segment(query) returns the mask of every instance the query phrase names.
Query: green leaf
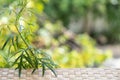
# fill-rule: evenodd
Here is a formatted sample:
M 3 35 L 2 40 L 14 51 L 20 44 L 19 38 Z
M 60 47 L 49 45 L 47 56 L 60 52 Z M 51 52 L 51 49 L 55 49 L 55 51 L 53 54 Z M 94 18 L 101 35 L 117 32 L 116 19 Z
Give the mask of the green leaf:
M 9 38 L 7 39 L 2 47 L 2 51 L 6 46 L 9 41 L 10 41 L 11 37 L 7 37 Z
M 45 66 L 43 62 L 42 64 L 42 76 L 44 76 L 45 72 L 46 68 L 45 70 Z
M 14 40 L 14 37 L 12 37 L 12 45 L 13 45 L 15 50 L 17 50 L 16 47 Z
M 34 68 L 32 72 L 32 75 L 36 70 L 36 68 Z
M 38 60 L 36 56 L 34 56 L 35 58 L 35 66 L 38 70 Z
M 8 24 L 7 27 L 9 30 L 10 31 L 11 30 Z
M 26 68 L 25 63 L 23 61 L 24 64 L 22 66 L 25 70 L 27 67 Z
M 13 46 L 10 45 L 8 50 L 8 54 L 12 53 L 11 52 L 11 47 Z
M 16 54 L 24 51 L 24 49 L 20 49 L 13 53 L 14 55 L 15 57 Z
M 21 56 L 21 55 L 14 61 L 13 66 L 14 66 L 20 58 Z
M 29 64 L 33 67 L 34 67 L 32 63 L 32 59 L 31 61 L 30 57 L 26 57 L 24 54 L 23 56 Z
M 47 64 L 45 64 L 54 74 L 57 78 L 57 75 L 53 68 L 49 65 Z
M 19 77 L 21 77 L 21 73 L 23 64 L 23 55 L 24 51 L 21 55 L 20 60 L 18 67 L 19 72 L 18 76 L 19 74 Z
M 19 63 L 18 71 L 19 75 L 18 73 L 19 77 L 21 77 L 21 72 L 22 68 L 20 64 Z
M 16 43 L 17 49 L 19 46 L 19 39 L 17 35 L 16 37 Z

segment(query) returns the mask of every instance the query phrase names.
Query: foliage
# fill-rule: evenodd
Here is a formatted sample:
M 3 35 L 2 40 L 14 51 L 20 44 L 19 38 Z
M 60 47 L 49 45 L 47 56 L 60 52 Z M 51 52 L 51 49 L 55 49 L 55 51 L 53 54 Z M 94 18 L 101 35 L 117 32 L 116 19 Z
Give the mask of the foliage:
M 120 17 L 120 13 L 119 15 L 120 10 L 120 6 L 118 5 L 120 5 L 120 1 L 118 0 L 113 0 L 115 1 L 112 0 L 108 2 L 106 6 L 108 8 L 106 9 L 108 21 L 109 24 L 107 24 L 111 27 L 107 30 L 106 34 L 109 40 L 109 41 L 113 43 L 114 41 L 114 43 L 119 42 L 120 42 L 120 23 L 119 25 Z M 111 36 L 112 36 L 112 37 L 111 38 Z
M 90 9 L 92 9 L 97 14 L 94 16 L 104 14 L 105 6 L 101 6 L 107 2 L 103 0 L 70 0 L 72 1 L 66 0 L 27 0 L 29 1 L 26 5 L 26 0 L 24 1 L 19 0 L 13 1 L 11 0 L 10 2 L 4 4 L 10 6 L 3 6 L 1 13 L 0 18 L 0 41 L 1 43 L 0 48 L 1 46 L 0 55 L 0 67 L 11 67 L 19 69 L 19 73 L 20 75 L 22 69 L 26 69 L 33 68 L 33 72 L 40 67 L 42 67 L 43 72 L 42 73 L 44 76 L 44 72 L 48 67 L 55 75 L 54 69 L 56 65 L 52 60 L 50 56 L 48 56 L 51 55 L 57 64 L 60 64 L 60 67 L 64 68 L 83 67 L 100 67 L 103 62 L 107 59 L 111 58 L 111 56 L 112 56 L 110 51 L 102 51 L 96 48 L 96 42 L 86 34 L 79 34 L 77 35 L 71 32 L 64 27 L 63 26 L 60 20 L 62 20 L 65 24 L 69 23 L 70 18 L 74 16 L 78 18 L 82 16 L 86 16 L 86 12 Z M 44 20 L 44 18 L 39 18 L 44 15 L 43 8 L 45 11 L 54 22 L 55 23 L 51 23 L 48 18 Z M 1 0 L 1 3 L 4 3 L 5 0 Z M 49 53 L 49 55 L 48 54 L 45 53 Z
M 46 22 L 46 25 L 45 23 L 44 28 L 41 28 L 38 32 L 40 36 L 39 38 L 41 42 L 38 43 L 41 43 L 42 41 L 42 45 L 37 47 L 40 47 L 45 48 L 47 52 L 51 55 L 56 63 L 60 65 L 60 67 L 65 68 L 82 67 L 101 67 L 102 63 L 107 59 L 112 58 L 111 50 L 110 52 L 109 50 L 103 51 L 101 50 L 96 48 L 96 43 L 91 37 L 86 34 L 81 34 L 77 35 L 69 31 L 68 31 L 63 27 L 62 27 L 60 22 L 58 22 L 54 24 L 52 24 L 48 22 Z M 47 40 L 46 38 L 47 36 Z
M 91 34 L 97 35 L 95 34 L 105 35 L 110 43 L 116 42 L 120 42 L 120 37 L 119 33 L 120 31 L 120 27 L 119 22 L 120 18 L 119 15 L 120 17 L 119 11 L 120 13 L 120 0 L 48 0 L 48 2 L 43 4 L 45 5 L 44 9 L 45 13 L 47 14 L 49 18 L 52 22 L 57 22 L 55 21 L 61 20 L 64 26 L 67 27 L 68 27 L 70 22 L 71 22 L 71 18 L 73 21 L 74 19 L 77 20 L 81 19 L 80 20 L 82 19 L 80 18 L 84 19 L 85 22 L 83 22 L 83 24 L 85 23 L 85 25 L 82 26 L 84 31 L 81 32 L 87 32 L 86 23 L 87 25 L 88 20 L 89 20 L 87 16 L 88 16 L 89 13 L 91 13 L 93 14 L 88 17 L 92 16 L 93 18 L 93 20 L 100 17 L 104 18 L 106 22 L 109 25 L 103 25 L 105 28 L 102 33 L 97 32 L 97 31 L 92 33 L 92 32 L 91 30 Z M 106 29 L 107 26 L 107 31 Z M 86 30 L 84 30 L 85 28 Z
M 51 70 L 55 75 L 56 76 L 54 69 L 56 66 L 49 55 L 42 50 L 35 48 L 31 43 L 33 37 L 34 39 L 35 35 L 33 34 L 37 29 L 38 25 L 36 23 L 36 16 L 32 13 L 36 11 L 34 8 L 35 7 L 30 7 L 29 4 L 30 4 L 29 1 L 25 0 L 18 0 L 11 2 L 12 3 L 8 6 L 2 7 L 4 8 L 3 13 L 5 14 L 1 14 L 0 29 L 0 40 L 1 44 L 0 47 L 1 47 L 0 54 L 0 67 L 5 67 L 9 68 L 14 67 L 12 68 L 18 69 L 19 73 L 19 77 L 21 74 L 22 69 L 28 69 L 32 68 L 33 69 L 32 73 L 34 73 L 34 71 L 41 67 L 42 69 L 42 75 L 44 76 L 45 71 L 47 68 Z
M 76 38 L 77 39 L 77 43 L 78 41 L 80 45 L 81 44 L 82 49 L 79 51 L 74 50 L 70 51 L 66 49 L 66 46 L 59 47 L 52 52 L 53 53 L 53 57 L 56 62 L 62 65 L 59 66 L 66 68 L 79 67 L 100 67 L 103 62 L 107 59 L 112 57 L 111 54 L 111 52 L 109 51 L 102 52 L 101 50 L 95 48 L 95 47 L 90 39 L 91 39 L 88 35 L 84 34 L 82 35 L 81 35 Z
M 98 14 L 99 15 L 104 13 L 105 11 L 105 6 L 104 4 L 108 1 L 104 0 L 69 0 L 71 1 L 67 0 L 48 0 L 48 3 L 45 3 L 45 11 L 48 16 L 53 20 L 61 20 L 65 26 L 68 26 L 69 23 L 71 18 L 74 17 L 72 18 L 76 18 L 78 19 L 83 16 L 87 16 L 86 15 L 89 10 L 91 10 L 96 14 L 94 15 Z

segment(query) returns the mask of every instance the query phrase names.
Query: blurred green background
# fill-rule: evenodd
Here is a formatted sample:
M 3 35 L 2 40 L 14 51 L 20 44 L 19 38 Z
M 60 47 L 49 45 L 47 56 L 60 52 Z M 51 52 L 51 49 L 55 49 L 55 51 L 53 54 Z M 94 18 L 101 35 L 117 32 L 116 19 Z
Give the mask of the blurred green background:
M 48 54 L 52 56 L 53 60 L 62 68 L 86 67 L 106 67 L 102 64 L 106 61 L 112 59 L 114 54 L 112 53 L 111 48 L 103 49 L 105 45 L 110 45 L 112 46 L 120 43 L 120 1 L 118 0 L 28 0 L 27 8 L 28 10 L 24 13 L 29 13 L 29 17 L 25 14 L 21 17 L 20 24 L 22 24 L 23 25 L 25 30 L 29 30 L 32 32 L 28 33 L 25 31 L 26 36 L 28 37 L 27 40 L 28 42 L 32 42 L 33 46 L 45 50 Z M 13 11 L 17 12 L 18 9 L 19 11 L 19 7 L 15 6 L 15 0 L 0 0 L 0 46 L 1 48 L 5 40 L 9 35 L 9 33 L 7 29 L 6 30 L 6 25 L 10 25 L 13 33 L 17 33 L 14 27 L 11 23 L 15 22 L 14 21 L 14 15 L 16 15 L 11 12 Z M 8 63 L 4 54 L 6 52 L 4 51 L 0 51 L 0 63 L 1 67 L 5 67 Z M 34 33 L 34 35 L 30 36 L 28 35 L 32 33 Z M 32 24 L 28 22 L 33 22 Z M 33 15 L 31 14 L 35 14 L 35 16 Z

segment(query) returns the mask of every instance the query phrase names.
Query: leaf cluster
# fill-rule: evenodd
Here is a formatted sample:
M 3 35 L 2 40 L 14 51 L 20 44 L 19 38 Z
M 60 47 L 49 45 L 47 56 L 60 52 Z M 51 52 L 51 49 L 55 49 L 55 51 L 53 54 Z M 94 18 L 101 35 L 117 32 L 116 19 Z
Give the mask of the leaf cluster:
M 20 22 L 21 20 L 25 22 L 25 21 L 27 21 L 20 18 L 25 17 L 30 9 L 26 7 L 28 3 L 27 0 L 17 0 L 10 4 L 11 7 L 12 5 L 13 9 L 8 10 L 6 10 L 10 12 L 8 16 L 11 16 L 15 18 L 11 18 L 10 21 L 12 21 L 11 23 L 7 23 L 3 25 L 0 25 L 3 28 L 0 28 L 0 35 L 1 39 L 0 41 L 2 41 L 2 45 L 0 51 L 4 52 L 4 54 L 2 54 L 0 53 L 1 56 L 6 60 L 7 66 L 3 66 L 6 67 L 12 67 L 16 69 L 18 69 L 19 75 L 20 78 L 22 69 L 33 69 L 32 73 L 33 73 L 38 69 L 41 67 L 42 69 L 42 74 L 44 77 L 45 71 L 46 69 L 50 69 L 55 75 L 56 76 L 57 76 L 55 71 L 54 70 L 54 69 L 57 65 L 53 62 L 51 57 L 46 53 L 42 50 L 37 49 L 30 43 L 31 41 L 27 37 L 31 35 L 32 34 L 27 32 L 29 31 L 26 30 L 31 30 L 27 27 L 25 26 L 31 26 L 28 24 L 37 24 L 33 22 L 25 23 L 29 25 L 25 25 Z M 31 19 L 28 19 L 34 17 L 32 16 L 33 17 L 28 17 L 25 19 L 29 20 Z M 21 25 L 24 28 L 22 29 L 21 30 Z M 14 26 L 14 28 L 16 29 L 12 30 Z M 2 39 L 3 36 L 4 40 L 4 41 Z M 28 35 L 24 35 L 27 33 Z M 10 57 L 5 57 L 8 56 Z M 32 15 L 34 15 L 33 13 Z M 32 37 L 34 37 L 33 35 Z M 12 19 L 14 20 L 11 20 Z

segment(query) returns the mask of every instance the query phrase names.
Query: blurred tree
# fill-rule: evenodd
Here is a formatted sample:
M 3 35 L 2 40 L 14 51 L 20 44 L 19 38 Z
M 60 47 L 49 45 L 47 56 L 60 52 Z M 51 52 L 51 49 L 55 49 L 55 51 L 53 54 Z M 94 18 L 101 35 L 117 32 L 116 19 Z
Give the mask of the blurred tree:
M 108 22 L 108 26 L 111 27 L 107 30 L 106 34 L 107 36 L 110 40 L 110 42 L 120 42 L 120 22 L 119 24 L 120 18 L 120 1 L 118 0 L 112 0 L 108 1 L 108 3 L 106 5 L 107 10 L 106 8 Z
M 104 9 L 105 11 L 105 6 L 103 4 L 107 1 L 103 0 L 59 0 L 61 1 L 53 0 L 49 0 L 48 3 L 43 4 L 45 5 L 45 9 L 44 10 L 46 13 L 50 18 L 51 19 L 53 20 L 51 21 L 62 20 L 63 24 L 66 26 L 69 24 L 70 20 L 71 17 L 77 19 L 78 19 L 83 16 L 86 17 L 88 12 L 90 11 L 90 10 L 95 12 L 95 14 L 101 14 L 105 12 Z
M 103 34 L 107 36 L 108 40 L 109 38 L 111 42 L 114 41 L 120 41 L 120 36 L 119 34 L 120 30 L 119 23 L 120 17 L 119 19 L 120 13 L 119 15 L 120 9 L 120 1 L 118 0 L 47 0 L 48 2 L 43 4 L 45 5 L 44 9 L 45 13 L 47 14 L 49 18 L 52 22 L 57 22 L 55 21 L 60 20 L 62 21 L 64 26 L 68 27 L 71 20 L 71 19 L 78 20 L 82 18 L 83 20 L 82 30 L 84 30 L 81 32 L 86 32 L 91 34 L 91 33 L 95 35 L 95 34 L 99 34 L 99 32 L 95 31 L 97 32 L 90 31 L 94 29 L 90 28 L 94 26 L 91 21 L 93 21 L 94 23 L 95 18 L 99 17 L 103 17 L 106 21 L 107 24 L 108 22 L 108 26 L 107 26 L 103 24 L 102 26 L 107 27 L 108 27 L 108 30 L 103 30 Z

